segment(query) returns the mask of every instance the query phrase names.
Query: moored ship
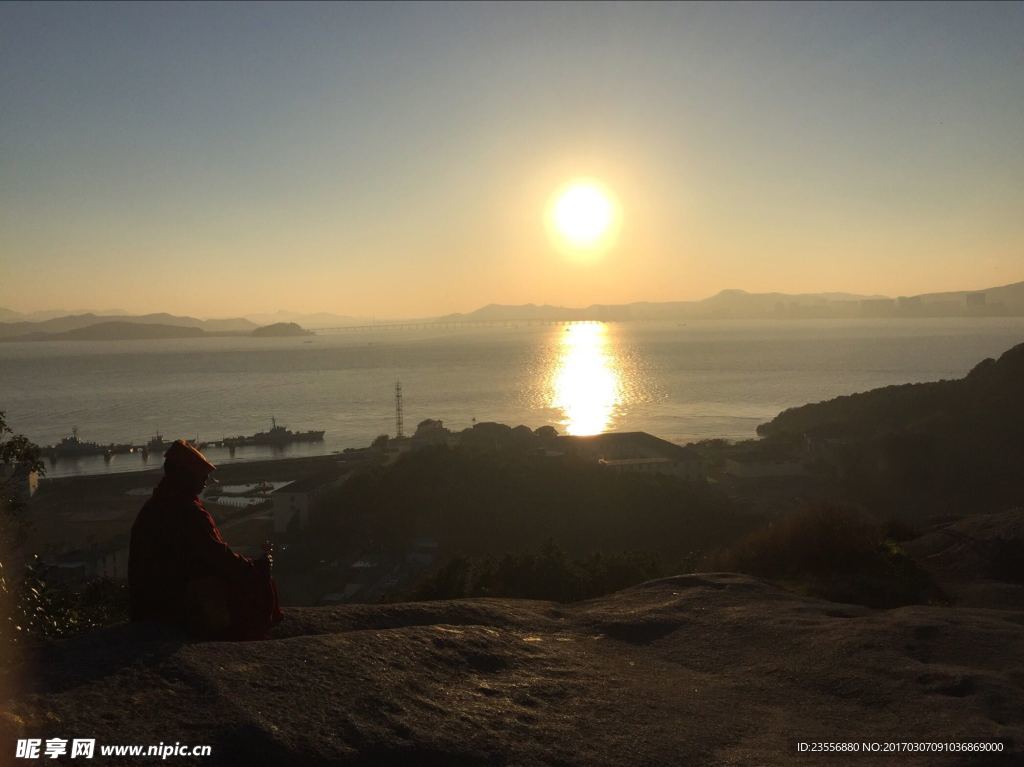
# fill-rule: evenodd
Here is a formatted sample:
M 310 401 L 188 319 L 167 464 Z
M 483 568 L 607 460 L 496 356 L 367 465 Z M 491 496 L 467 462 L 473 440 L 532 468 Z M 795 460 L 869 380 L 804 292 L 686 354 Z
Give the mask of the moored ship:
M 111 443 L 107 445 L 101 445 L 97 443 L 84 441 L 78 437 L 78 427 L 73 427 L 72 435 L 65 437 L 57 444 L 42 448 L 41 453 L 52 460 L 59 458 L 75 458 L 101 455 L 108 459 L 114 455 L 134 452 L 134 447 L 129 444 L 119 444 Z
M 45 447 L 41 450 L 42 454 L 50 458 L 67 457 L 80 457 L 104 454 L 107 448 L 96 443 L 83 441 L 78 437 L 78 427 L 73 427 L 71 435 L 64 437 L 58 444 Z
M 164 450 L 169 447 L 169 443 L 165 442 L 160 432 L 156 432 L 155 436 L 148 441 L 145 446 L 145 450 L 148 452 L 159 452 Z
M 272 428 L 267 432 L 260 432 L 251 436 L 226 437 L 222 441 L 223 446 L 231 448 L 242 446 L 263 445 L 282 445 L 294 442 L 317 442 L 323 440 L 325 432 L 313 430 L 304 432 L 292 432 L 285 427 L 277 425 L 276 419 L 272 417 Z

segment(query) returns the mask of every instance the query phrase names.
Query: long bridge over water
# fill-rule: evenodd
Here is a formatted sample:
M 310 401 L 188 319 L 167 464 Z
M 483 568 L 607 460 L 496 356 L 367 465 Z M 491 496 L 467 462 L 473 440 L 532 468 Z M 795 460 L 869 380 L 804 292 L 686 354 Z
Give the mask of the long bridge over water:
M 365 324 L 314 328 L 315 331 L 344 332 L 354 332 L 378 330 L 441 329 L 550 326 L 561 325 L 583 322 L 612 322 L 620 320 L 607 319 L 581 318 L 579 319 L 535 319 L 501 320 L 448 321 L 428 320 L 417 320 L 394 322 L 385 322 Z

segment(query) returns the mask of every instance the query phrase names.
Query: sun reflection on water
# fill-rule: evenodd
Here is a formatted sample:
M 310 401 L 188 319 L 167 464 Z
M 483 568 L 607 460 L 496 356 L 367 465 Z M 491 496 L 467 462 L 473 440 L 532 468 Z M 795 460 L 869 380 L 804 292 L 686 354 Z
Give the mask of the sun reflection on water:
M 607 326 L 602 323 L 581 322 L 568 325 L 562 333 L 557 359 L 551 379 L 551 395 L 550 406 L 561 410 L 564 415 L 562 425 L 567 434 L 581 436 L 601 433 L 610 427 L 616 408 L 622 401 L 622 380 L 616 359 L 609 340 Z

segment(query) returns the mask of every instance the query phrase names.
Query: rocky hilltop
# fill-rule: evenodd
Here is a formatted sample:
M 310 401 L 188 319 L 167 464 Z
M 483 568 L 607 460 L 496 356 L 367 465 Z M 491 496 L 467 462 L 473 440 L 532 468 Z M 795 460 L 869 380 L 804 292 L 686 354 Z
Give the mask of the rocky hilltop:
M 0 741 L 29 734 L 39 737 L 96 737 L 98 742 L 211 744 L 214 756 L 195 760 L 175 756 L 174 764 L 665 765 L 908 764 L 951 765 L 989 763 L 975 754 L 868 756 L 797 754 L 797 741 L 1003 741 L 1018 754 L 1024 745 L 1024 611 L 917 606 L 881 611 L 801 597 L 759 580 L 732 574 L 699 574 L 654 581 L 598 599 L 574 604 L 492 599 L 291 609 L 271 640 L 251 643 L 188 643 L 139 626 L 115 626 L 39 651 L 24 675 L 23 689 L 0 711 Z M 990 763 L 1009 764 L 1014 758 L 1005 754 Z

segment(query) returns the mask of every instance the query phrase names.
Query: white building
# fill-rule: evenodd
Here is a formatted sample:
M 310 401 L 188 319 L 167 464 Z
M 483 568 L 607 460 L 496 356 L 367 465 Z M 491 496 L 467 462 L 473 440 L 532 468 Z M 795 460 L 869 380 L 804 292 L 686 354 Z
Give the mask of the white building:
M 272 494 L 273 504 L 273 529 L 276 534 L 305 529 L 309 524 L 311 512 L 318 501 L 325 493 L 341 484 L 347 475 L 341 474 L 336 470 L 298 480 L 278 489 Z

